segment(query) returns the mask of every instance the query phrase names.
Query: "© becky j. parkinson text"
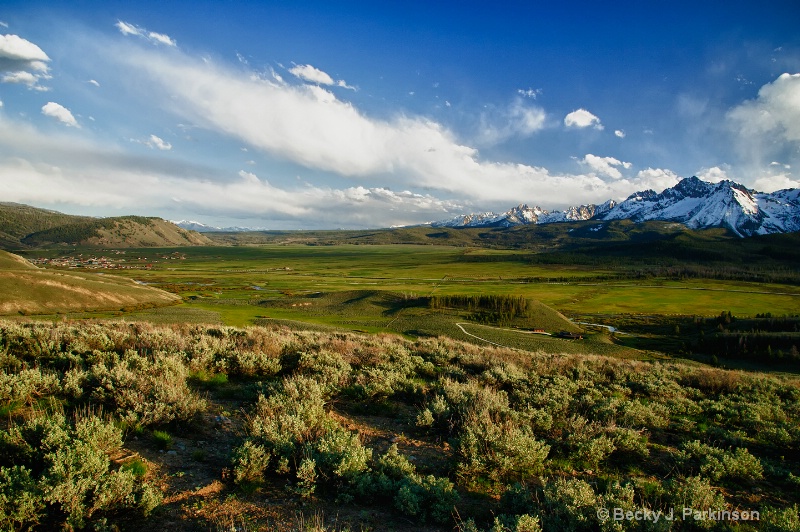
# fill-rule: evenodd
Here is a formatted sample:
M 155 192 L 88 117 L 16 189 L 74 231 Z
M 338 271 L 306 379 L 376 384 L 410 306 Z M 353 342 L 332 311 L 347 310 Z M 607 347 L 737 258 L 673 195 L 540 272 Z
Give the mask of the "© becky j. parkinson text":
M 680 509 L 672 508 L 665 510 L 628 510 L 616 508 L 600 508 L 597 512 L 598 518 L 603 521 L 609 520 L 620 521 L 646 521 L 657 522 L 661 520 L 668 521 L 681 520 L 686 521 L 690 520 L 697 521 L 760 521 L 760 511 L 716 509 L 707 509 L 703 510 L 685 507 Z

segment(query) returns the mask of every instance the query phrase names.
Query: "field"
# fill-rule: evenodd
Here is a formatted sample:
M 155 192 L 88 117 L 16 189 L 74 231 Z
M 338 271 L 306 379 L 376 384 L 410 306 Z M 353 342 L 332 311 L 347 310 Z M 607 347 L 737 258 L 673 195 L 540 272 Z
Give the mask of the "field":
M 605 267 L 558 260 L 559 264 L 542 264 L 540 255 L 520 251 L 431 245 L 331 245 L 273 244 L 256 246 L 204 247 L 128 250 L 124 264 L 129 268 L 114 273 L 181 296 L 181 304 L 164 309 L 124 314 L 127 319 L 141 319 L 163 323 L 214 322 L 237 326 L 272 323 L 290 325 L 299 323 L 369 333 L 398 333 L 410 338 L 443 335 L 468 342 L 550 352 L 580 352 L 646 359 L 666 351 L 669 355 L 684 354 L 700 337 L 684 335 L 683 343 L 676 343 L 672 329 L 700 318 L 711 319 L 726 311 L 741 320 L 768 313 L 774 316 L 794 316 L 800 309 L 800 287 L 792 284 L 671 276 L 641 275 L 641 265 Z M 429 297 L 449 295 L 519 296 L 534 302 L 540 310 L 500 328 L 489 322 L 477 323 L 471 313 L 457 308 L 432 310 L 428 305 Z M 636 340 L 621 334 L 610 335 L 608 329 L 578 325 L 574 322 L 599 324 L 625 332 L 624 323 L 634 317 L 649 317 L 656 317 L 654 324 L 669 322 L 672 328 L 655 334 L 656 341 L 647 342 L 648 331 L 641 331 Z M 529 333 L 536 329 L 549 333 L 568 331 L 584 334 L 584 340 L 573 341 Z M 58 256 L 58 252 L 38 251 L 28 256 Z M 107 312 L 96 316 L 111 317 Z
M 49 302 L 31 315 L 0 323 L 0 528 L 37 530 L 107 526 L 180 530 L 438 530 L 481 531 L 640 530 L 639 522 L 602 520 L 601 509 L 665 513 L 686 508 L 735 512 L 742 522 L 714 522 L 683 515 L 652 528 L 658 530 L 798 530 L 800 430 L 800 285 L 791 252 L 785 256 L 770 245 L 722 241 L 718 250 L 701 239 L 656 252 L 644 247 L 623 261 L 619 247 L 543 252 L 470 246 L 324 243 L 307 241 L 182 248 L 30 250 L 24 256 L 46 267 L 37 270 L 8 255 L 0 273 L 68 279 L 75 290 L 84 282 L 142 289 L 168 298 L 148 308 L 104 307 L 51 296 L 30 282 L 11 285 L 4 297 Z M 709 248 L 702 259 L 674 262 L 675 249 L 696 249 Z

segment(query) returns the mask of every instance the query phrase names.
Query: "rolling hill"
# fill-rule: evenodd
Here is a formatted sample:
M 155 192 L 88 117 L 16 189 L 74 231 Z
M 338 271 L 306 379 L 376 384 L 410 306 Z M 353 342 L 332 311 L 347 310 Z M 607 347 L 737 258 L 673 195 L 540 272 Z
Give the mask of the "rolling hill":
M 46 314 L 153 307 L 174 304 L 181 299 L 177 296 L 154 288 L 141 285 L 131 280 L 106 274 L 62 272 L 44 270 L 37 268 L 21 257 L 4 251 L 0 251 L 0 315 L 30 314 Z
M 10 250 L 66 245 L 96 246 L 101 247 L 160 247 L 206 245 L 212 243 L 207 238 L 193 231 L 188 231 L 160 218 L 133 216 L 102 218 L 94 218 L 83 216 L 75 216 L 15 203 L 0 203 L 0 248 Z

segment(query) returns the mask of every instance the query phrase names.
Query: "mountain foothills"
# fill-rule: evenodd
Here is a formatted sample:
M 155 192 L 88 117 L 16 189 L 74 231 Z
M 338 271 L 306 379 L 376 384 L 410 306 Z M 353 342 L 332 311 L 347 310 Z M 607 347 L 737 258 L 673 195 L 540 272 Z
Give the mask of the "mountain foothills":
M 522 225 L 588 220 L 629 220 L 640 222 L 656 220 L 683 223 L 690 229 L 727 228 L 740 237 L 800 231 L 800 189 L 789 189 L 768 193 L 757 192 L 737 183 L 727 180 L 716 183 L 705 182 L 696 177 L 690 177 L 682 180 L 675 186 L 660 193 L 650 190 L 635 193 L 620 203 L 610 200 L 600 205 L 583 205 L 562 211 L 547 211 L 540 208 L 520 205 L 502 214 L 491 213 L 467 214 L 448 220 L 430 223 L 434 227 L 508 227 Z
M 126 309 L 130 310 L 171 305 L 181 301 L 179 296 L 151 287 L 137 283 L 130 279 L 111 275 L 98 275 L 93 273 L 70 271 L 55 271 L 38 268 L 22 257 L 0 250 L 0 315 L 14 315 L 47 314 Z
M 72 245 L 107 247 L 158 247 L 208 245 L 211 241 L 196 232 L 188 231 L 160 218 L 132 216 L 105 218 L 95 218 L 84 216 L 75 216 L 15 203 L 0 203 L 0 248 L 9 250 L 34 248 L 47 246 Z

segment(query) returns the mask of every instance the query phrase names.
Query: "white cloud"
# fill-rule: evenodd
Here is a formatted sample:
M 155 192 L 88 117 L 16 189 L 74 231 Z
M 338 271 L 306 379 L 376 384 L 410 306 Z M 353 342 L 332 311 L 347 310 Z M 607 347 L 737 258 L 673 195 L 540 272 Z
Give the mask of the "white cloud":
M 60 132 L 44 134 L 25 123 L 8 119 L 0 113 L 0 198 L 56 208 L 71 204 L 76 212 L 86 212 L 86 208 L 103 209 L 102 214 L 139 212 L 171 217 L 180 211 L 181 215 L 253 218 L 284 226 L 307 227 L 313 222 L 319 227 L 371 227 L 409 224 L 448 218 L 466 210 L 466 205 L 479 205 L 481 209 L 504 209 L 518 201 L 535 201 L 546 208 L 561 208 L 571 204 L 620 199 L 641 188 L 674 186 L 676 175 L 668 171 L 647 169 L 634 178 L 606 181 L 595 175 L 556 175 L 544 168 L 508 163 L 480 162 L 473 151 L 455 143 L 440 126 L 417 119 L 382 125 L 397 129 L 390 135 L 376 125 L 373 131 L 384 139 L 377 146 L 391 146 L 393 140 L 404 141 L 404 135 L 411 139 L 424 137 L 420 145 L 396 148 L 394 166 L 384 176 L 406 183 L 390 191 L 384 183 L 374 185 L 372 172 L 354 176 L 354 186 L 336 188 L 313 186 L 289 176 L 273 176 L 269 181 L 253 173 L 243 171 L 237 177 L 175 158 L 155 158 L 145 153 L 127 154 L 116 146 L 107 146 Z M 378 154 L 378 161 L 393 156 L 391 152 Z M 425 145 L 437 151 L 415 151 Z M 354 126 L 345 124 L 348 136 Z
M 139 212 L 173 214 L 178 210 L 207 216 L 252 217 L 288 223 L 318 223 L 320 227 L 345 225 L 353 227 L 405 224 L 445 217 L 462 209 L 463 204 L 409 191 L 397 192 L 381 187 L 356 186 L 339 189 L 295 183 L 288 187 L 277 186 L 251 172 L 241 171 L 235 176 L 207 174 L 193 167 L 160 166 L 145 158 L 131 158 L 113 148 L 62 135 L 44 135 L 25 124 L 0 119 L 0 145 L 12 151 L 13 155 L 0 154 L 0 196 L 6 200 L 41 205 L 72 205 L 79 210 L 89 208 L 115 209 L 120 213 Z
M 302 185 L 293 180 L 298 170 L 255 183 L 208 168 L 198 171 L 192 162 L 156 156 L 148 150 L 133 150 L 126 156 L 121 148 L 71 148 L 69 143 L 29 134 L 30 150 L 17 149 L 19 127 L 8 127 L 0 143 L 0 162 L 15 157 L 59 168 L 60 174 L 38 168 L 41 183 L 53 182 L 53 189 L 36 193 L 55 202 L 69 181 L 88 198 L 113 198 L 108 205 L 125 205 L 130 191 L 118 187 L 116 176 L 128 176 L 119 182 L 136 189 L 136 201 L 127 207 L 154 205 L 167 210 L 164 198 L 174 198 L 200 212 L 269 213 L 298 221 L 319 209 L 334 227 L 348 221 L 368 226 L 418 222 L 447 217 L 451 208 L 470 202 L 488 209 L 504 208 L 521 201 L 535 202 L 546 208 L 561 208 L 571 204 L 619 199 L 642 188 L 642 178 L 615 179 L 599 173 L 560 174 L 541 167 L 483 159 L 476 150 L 443 125 L 426 117 L 400 114 L 383 119 L 370 116 L 320 86 L 277 84 L 242 70 L 238 61 L 229 68 L 180 53 L 123 41 L 103 48 L 109 59 L 121 63 L 120 82 L 125 86 L 126 76 L 152 87 L 148 94 L 152 104 L 174 115 L 175 121 L 209 130 L 267 154 L 266 159 L 291 162 L 309 168 L 312 175 L 322 175 L 336 189 Z M 522 98 L 505 111 L 522 133 L 534 131 L 543 124 L 535 108 Z M 220 206 L 219 197 L 236 196 L 230 206 Z M 11 173 L 0 174 L 0 180 L 13 181 Z M 390 187 L 410 194 L 387 191 Z M 411 209 L 400 215 L 401 207 Z
M 91 79 L 86 82 L 90 84 L 91 84 L 97 87 L 101 87 L 100 86 L 99 82 L 93 79 Z
M 638 172 L 635 179 L 638 188 L 635 190 L 652 189 L 659 192 L 674 186 L 680 181 L 680 177 L 675 173 L 668 169 L 652 168 L 648 168 Z
M 2 78 L 2 82 L 5 83 L 24 84 L 29 86 L 33 86 L 37 84 L 39 79 L 36 75 L 26 71 L 18 71 L 5 74 Z
M 43 79 L 49 79 L 47 62 L 51 60 L 44 51 L 37 45 L 16 35 L 0 35 L 0 72 L 7 72 L 0 80 L 0 82 L 22 84 L 27 85 L 29 89 L 42 90 L 48 90 L 38 83 Z
M 125 22 L 120 20 L 119 19 L 115 25 L 123 35 L 143 35 L 143 30 L 142 30 L 134 25 Z
M 768 192 L 773 192 L 777 190 L 800 188 L 800 180 L 794 178 L 787 172 L 780 172 L 778 173 L 768 173 L 759 177 L 754 181 L 753 188 L 759 191 Z
M 333 94 L 318 86 L 275 85 L 223 66 L 177 54 L 165 55 L 141 49 L 118 55 L 131 67 L 131 75 L 147 77 L 157 89 L 154 93 L 164 98 L 170 110 L 191 123 L 241 140 L 274 156 L 317 170 L 329 172 L 353 179 L 375 179 L 492 202 L 518 201 L 522 198 L 533 198 L 547 205 L 599 201 L 632 193 L 637 185 L 636 180 L 619 180 L 609 183 L 597 175 L 556 175 L 541 167 L 481 160 L 476 149 L 458 141 L 452 132 L 428 118 L 400 115 L 383 120 L 367 117 L 351 103 L 341 101 Z M 543 111 L 517 101 L 506 113 L 512 120 L 512 131 L 529 134 L 544 126 Z
M 715 183 L 730 179 L 729 178 L 726 170 L 716 166 L 708 168 L 704 168 L 697 172 L 696 176 L 703 180 L 703 181 Z
M 159 137 L 153 134 L 151 134 L 148 141 L 146 143 L 149 147 L 154 148 L 161 150 L 167 151 L 172 149 L 172 145 L 170 143 L 166 142 Z
M 68 126 L 75 127 L 79 127 L 78 123 L 70 111 L 70 110 L 55 102 L 49 102 L 40 109 L 43 115 L 51 117 Z
M 335 81 L 330 75 L 325 72 L 310 65 L 296 65 L 289 70 L 289 72 L 301 80 L 322 85 L 336 86 L 348 89 L 355 90 L 355 87 L 350 86 L 343 80 L 339 80 Z
M 800 141 L 800 74 L 792 74 L 784 73 L 773 82 L 762 86 L 756 99 L 747 101 L 729 111 L 728 116 L 738 127 L 740 132 L 746 136 L 754 136 L 767 133 L 776 135 L 780 139 L 793 142 Z
M 517 92 L 520 96 L 535 99 L 543 92 L 541 88 L 537 89 L 533 89 L 529 88 L 530 89 L 518 89 Z
M 288 70 L 290 73 L 302 80 L 325 85 L 333 85 L 334 81 L 332 77 L 323 71 L 316 68 L 310 65 L 297 65 Z
M 621 138 L 625 138 L 626 136 L 626 134 L 624 130 L 615 130 L 614 133 L 616 137 Z
M 622 174 L 617 167 L 621 167 L 625 169 L 630 169 L 632 165 L 630 162 L 624 162 L 612 157 L 602 157 L 591 154 L 587 154 L 582 161 L 585 164 L 591 168 L 593 172 L 615 179 L 622 179 Z
M 23 61 L 27 62 L 36 61 L 49 61 L 50 59 L 44 51 L 40 47 L 33 43 L 16 35 L 8 34 L 10 35 L 0 35 L 0 57 L 16 61 Z
M 5 21 L 0 21 L 0 26 L 6 28 L 10 27 L 9 26 L 8 23 L 4 22 Z
M 565 116 L 564 121 L 565 126 L 569 127 L 582 128 L 592 127 L 598 130 L 603 130 L 604 128 L 599 118 L 587 110 L 581 108 L 571 112 Z
M 175 47 L 177 43 L 171 38 L 165 34 L 149 31 L 144 28 L 137 26 L 133 24 L 118 20 L 115 25 L 124 36 L 132 35 L 140 37 L 154 44 L 161 44 L 173 47 Z
M 526 105 L 519 97 L 510 104 L 508 108 L 500 112 L 486 113 L 482 115 L 479 135 L 477 141 L 482 144 L 491 145 L 500 143 L 513 137 L 526 137 L 543 129 L 546 124 L 546 113 L 541 107 Z
M 761 87 L 756 98 L 746 101 L 730 110 L 727 114 L 728 123 L 734 136 L 739 140 L 739 152 L 751 166 L 751 171 L 761 168 L 776 157 L 797 157 L 797 148 L 800 144 L 800 74 L 783 73 L 776 80 Z
M 160 43 L 165 45 L 172 46 L 176 46 L 176 42 L 171 38 L 167 35 L 159 33 L 153 32 L 148 32 L 147 37 L 152 41 Z

